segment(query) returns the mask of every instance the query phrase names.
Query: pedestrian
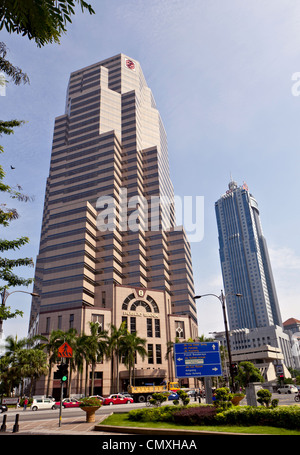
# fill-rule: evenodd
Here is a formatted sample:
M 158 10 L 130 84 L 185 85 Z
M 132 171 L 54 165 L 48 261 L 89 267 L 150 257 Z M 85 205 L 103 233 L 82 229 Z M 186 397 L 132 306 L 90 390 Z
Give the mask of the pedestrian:
M 26 410 L 28 404 L 28 400 L 25 396 L 24 403 L 23 411 L 27 411 Z

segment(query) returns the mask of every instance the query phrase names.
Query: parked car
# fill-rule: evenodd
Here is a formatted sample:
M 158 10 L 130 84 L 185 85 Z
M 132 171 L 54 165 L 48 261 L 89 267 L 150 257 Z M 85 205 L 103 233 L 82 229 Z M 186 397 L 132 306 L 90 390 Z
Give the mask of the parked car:
M 79 407 L 79 401 L 77 399 L 73 398 L 67 398 L 62 400 L 62 405 L 64 408 L 68 408 Z
M 123 393 L 119 393 L 122 395 L 129 398 L 133 398 L 133 396 L 127 392 L 121 392 Z
M 6 405 L 4 404 L 0 404 L 0 411 L 1 413 L 6 412 L 7 412 L 8 409 Z
M 113 394 L 103 400 L 103 405 L 108 405 L 127 404 L 132 403 L 134 402 L 133 398 L 127 397 L 121 394 Z
M 179 395 L 177 393 L 173 392 L 174 393 L 170 393 L 168 397 L 168 400 L 177 400 L 179 399 Z
M 292 384 L 284 384 L 284 385 L 279 387 L 277 390 L 278 393 L 290 393 L 288 394 L 294 393 L 298 393 L 298 389 Z
M 32 411 L 36 411 L 40 409 L 57 409 L 56 403 L 52 400 L 52 399 L 40 397 L 42 398 L 34 398 L 30 408 Z

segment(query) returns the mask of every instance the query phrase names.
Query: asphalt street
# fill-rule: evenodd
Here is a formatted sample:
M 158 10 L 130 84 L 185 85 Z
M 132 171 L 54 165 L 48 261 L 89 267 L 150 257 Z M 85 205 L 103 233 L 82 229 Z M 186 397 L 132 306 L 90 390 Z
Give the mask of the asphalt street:
M 59 417 L 59 409 L 53 410 L 44 410 L 32 411 L 28 408 L 23 412 L 23 408 L 15 409 L 10 408 L 7 413 L 7 422 L 13 422 L 17 413 L 19 414 L 19 421 L 22 422 L 38 420 L 37 421 L 43 420 L 58 419 Z M 102 406 L 96 413 L 96 417 L 107 414 L 111 412 L 127 412 L 133 409 L 142 408 L 146 406 L 145 404 L 135 403 L 130 403 L 132 404 L 124 405 Z M 279 399 L 279 405 L 293 405 L 297 404 L 294 400 L 294 394 L 282 394 L 272 393 L 272 399 L 277 398 Z M 83 411 L 78 408 L 67 408 L 62 410 L 62 418 L 74 418 L 83 416 Z M 241 405 L 247 405 L 245 398 L 241 403 Z M 1 424 L 3 414 L 0 414 L 0 426 Z M 194 400 L 191 400 L 190 404 L 194 404 Z M 170 401 L 169 405 L 173 405 Z

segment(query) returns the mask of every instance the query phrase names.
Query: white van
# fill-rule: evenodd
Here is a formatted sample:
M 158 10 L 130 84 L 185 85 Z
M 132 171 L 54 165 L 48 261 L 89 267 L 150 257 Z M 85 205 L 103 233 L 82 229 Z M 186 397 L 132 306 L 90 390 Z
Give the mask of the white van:
M 48 398 L 41 397 L 38 397 L 34 398 L 30 408 L 32 411 L 36 411 L 39 409 L 57 409 L 57 408 L 54 401 L 52 399 Z
M 277 391 L 279 394 L 282 393 L 290 393 L 288 394 L 294 393 L 298 393 L 298 390 L 294 385 L 290 384 L 284 384 L 284 385 L 279 387 Z

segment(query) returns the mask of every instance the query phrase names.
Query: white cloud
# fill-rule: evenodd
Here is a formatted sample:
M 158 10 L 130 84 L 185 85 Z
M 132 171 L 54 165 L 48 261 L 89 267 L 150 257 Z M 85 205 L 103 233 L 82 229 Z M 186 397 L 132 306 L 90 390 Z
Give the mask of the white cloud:
M 287 270 L 300 270 L 300 258 L 294 250 L 290 248 L 286 247 L 280 248 L 269 248 L 269 253 L 272 266 L 274 270 L 280 269 Z

